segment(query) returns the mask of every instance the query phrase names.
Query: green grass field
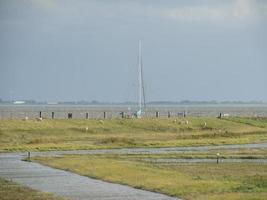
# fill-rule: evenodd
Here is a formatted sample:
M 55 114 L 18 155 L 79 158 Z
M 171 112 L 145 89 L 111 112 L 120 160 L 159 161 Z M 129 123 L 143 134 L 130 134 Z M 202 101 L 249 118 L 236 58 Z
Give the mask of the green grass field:
M 162 154 L 160 155 L 71 155 L 58 158 L 46 158 L 42 157 L 33 159 L 43 164 L 62 169 L 90 177 L 127 185 L 137 188 L 163 193 L 169 195 L 191 200 L 196 199 L 202 200 L 211 199 L 221 200 L 232 199 L 246 200 L 251 199 L 267 199 L 267 164 L 251 163 L 222 163 L 216 164 L 216 158 L 213 163 L 173 163 L 149 162 L 142 160 L 145 158 L 171 158 L 175 157 L 179 158 L 180 154 Z
M 267 159 L 266 149 L 222 149 L 197 152 L 152 154 L 102 155 L 72 155 L 53 158 L 40 157 L 31 159 L 40 163 L 94 178 L 129 185 L 133 187 L 154 191 L 186 199 L 214 199 L 218 200 L 223 199 L 266 199 L 267 193 L 267 164 L 253 163 L 222 163 L 216 164 L 216 154 L 220 152 L 220 158 L 259 159 Z M 123 119 L 101 120 L 45 120 L 41 121 L 31 120 L 0 120 L 0 152 L 23 151 L 62 150 L 87 149 L 97 149 L 131 147 L 167 147 L 213 145 L 230 144 L 260 143 L 267 141 L 267 118 L 233 118 L 221 119 L 206 117 L 190 117 L 188 118 L 154 119 Z M 180 158 L 186 159 L 199 158 L 207 158 L 214 159 L 214 163 L 183 163 L 161 162 L 157 159 L 178 159 Z M 3 187 L 2 193 L 10 192 L 12 187 Z M 4 181 L 4 185 L 9 183 Z
M 31 120 L 0 120 L 0 152 L 19 151 L 33 151 L 56 150 L 89 149 L 133 147 L 164 147 L 187 146 L 215 145 L 224 144 L 232 144 L 259 143 L 267 140 L 267 119 L 263 118 L 236 118 L 222 119 L 203 117 L 191 117 L 187 118 L 155 119 L 123 119 L 101 120 L 45 120 L 41 121 Z
M 4 179 L 0 178 L 0 200 L 63 200 L 62 198 L 56 197 L 50 194 L 42 192 L 37 191 L 24 186 L 22 186 L 18 184 L 11 181 L 8 181 Z

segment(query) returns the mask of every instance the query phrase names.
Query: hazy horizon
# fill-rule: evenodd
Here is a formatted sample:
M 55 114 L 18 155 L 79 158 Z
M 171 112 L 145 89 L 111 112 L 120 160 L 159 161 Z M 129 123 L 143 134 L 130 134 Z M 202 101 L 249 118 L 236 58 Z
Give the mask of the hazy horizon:
M 33 104 L 40 105 L 45 104 L 50 105 L 59 104 L 66 105 L 70 104 L 71 105 L 96 105 L 98 104 L 103 105 L 107 104 L 129 105 L 134 104 L 138 105 L 140 103 L 136 101 L 114 101 L 116 102 L 103 101 L 93 100 L 89 101 L 85 100 L 69 101 L 44 101 L 46 100 L 40 101 L 32 99 L 17 99 L 9 100 L 1 99 L 0 97 L 0 104 L 6 104 L 11 105 L 9 104 L 20 105 L 35 105 Z M 267 102 L 261 101 L 218 101 L 214 100 L 206 101 L 199 100 L 193 101 L 189 100 L 173 101 L 166 101 L 162 100 L 164 101 L 149 101 L 144 103 L 147 105 L 161 104 L 164 105 L 191 105 L 198 104 L 202 105 L 223 104 L 231 104 L 235 105 L 240 104 L 257 104 L 261 105 L 263 104 L 267 104 Z
M 138 45 L 138 40 L 142 39 L 143 49 L 143 66 L 147 101 L 180 101 L 184 100 L 197 101 L 267 101 L 267 1 L 261 0 L 189 0 L 174 1 L 150 0 L 146 1 L 114 0 L 110 1 L 80 0 L 0 0 L 0 98 L 4 100 L 24 100 L 29 99 L 52 102 L 65 101 L 96 100 L 102 102 L 116 102 L 137 101 L 138 83 L 137 65 Z

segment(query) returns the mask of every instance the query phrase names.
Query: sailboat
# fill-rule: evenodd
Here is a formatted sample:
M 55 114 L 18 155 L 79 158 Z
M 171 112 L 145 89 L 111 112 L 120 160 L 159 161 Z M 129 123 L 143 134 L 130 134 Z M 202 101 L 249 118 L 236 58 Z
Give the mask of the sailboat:
M 145 111 L 145 90 L 144 86 L 143 71 L 142 54 L 142 44 L 140 39 L 139 41 L 139 45 L 138 62 L 138 79 L 139 85 L 138 83 L 139 90 L 138 92 L 139 94 L 138 111 L 136 113 L 136 117 L 138 118 L 142 118 L 143 115 L 144 117 Z

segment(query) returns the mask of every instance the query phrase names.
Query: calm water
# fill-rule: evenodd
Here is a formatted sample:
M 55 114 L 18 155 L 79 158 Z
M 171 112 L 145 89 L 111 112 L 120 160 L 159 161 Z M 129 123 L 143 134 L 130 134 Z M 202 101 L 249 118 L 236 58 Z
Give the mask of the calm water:
M 39 113 L 41 110 L 43 118 L 51 118 L 53 111 L 54 113 L 54 117 L 58 119 L 62 119 L 67 118 L 69 112 L 73 114 L 72 118 L 82 119 L 86 117 L 86 113 L 88 113 L 89 118 L 103 118 L 106 111 L 106 118 L 121 118 L 121 112 L 123 112 L 127 115 L 132 113 L 138 109 L 131 105 L 0 105 L 0 119 L 17 118 L 35 118 L 39 117 Z M 169 111 L 171 114 L 171 116 L 176 116 L 180 114 L 185 111 L 188 116 L 217 116 L 221 113 L 227 113 L 232 116 L 262 116 L 267 117 L 267 104 L 242 104 L 238 105 L 233 105 L 168 105 L 149 105 L 146 109 L 146 116 L 150 117 L 154 117 L 157 110 L 159 113 L 160 117 L 167 117 Z

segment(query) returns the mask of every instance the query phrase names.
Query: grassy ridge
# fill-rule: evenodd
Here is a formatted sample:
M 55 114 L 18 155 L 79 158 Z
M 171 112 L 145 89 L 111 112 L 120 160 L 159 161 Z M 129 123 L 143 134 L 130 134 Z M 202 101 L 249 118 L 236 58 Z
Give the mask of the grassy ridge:
M 248 118 L 234 117 L 236 118 L 231 118 L 227 119 L 226 117 L 226 120 L 232 121 L 245 124 L 257 127 L 267 128 L 267 118 L 250 118 L 246 117 Z
M 31 120 L 26 121 L 20 120 L 0 120 L 0 151 L 53 150 L 87 149 L 106 148 L 135 147 L 162 147 L 185 146 L 213 145 L 224 144 L 259 143 L 267 140 L 267 120 L 265 119 L 259 123 L 254 121 L 245 123 L 243 118 L 233 118 L 226 120 L 222 120 L 215 118 L 209 118 L 205 117 L 197 118 L 190 117 L 185 119 L 181 118 L 163 119 L 123 119 L 101 120 L 45 120 L 41 121 Z
M 79 156 L 67 156 L 59 158 L 35 158 L 39 162 L 54 167 L 63 169 L 87 176 L 112 182 L 129 185 L 133 187 L 154 191 L 186 199 L 219 199 L 223 200 L 228 199 L 266 199 L 267 193 L 267 164 L 242 163 L 226 163 L 216 164 L 216 162 L 212 163 L 184 164 L 171 163 L 167 165 L 160 163 L 143 162 L 140 158 L 148 155 L 135 155 L 134 159 L 126 155 L 100 155 L 102 156 L 86 155 Z M 169 155 L 159 155 L 164 157 Z
M 24 186 L 19 185 L 13 182 L 0 178 L 0 200 L 63 200 L 62 198 L 56 197 L 50 194 L 42 192 L 37 191 Z

